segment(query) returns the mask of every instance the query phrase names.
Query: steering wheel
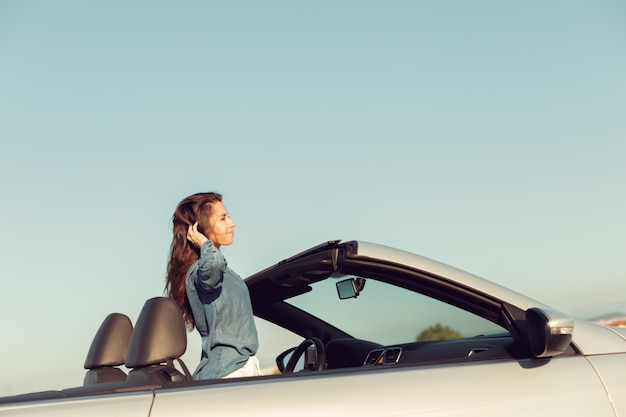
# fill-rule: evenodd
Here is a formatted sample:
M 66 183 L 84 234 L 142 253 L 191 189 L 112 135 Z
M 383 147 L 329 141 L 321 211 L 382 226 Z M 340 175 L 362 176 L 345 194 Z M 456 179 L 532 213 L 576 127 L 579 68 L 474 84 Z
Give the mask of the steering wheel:
M 314 346 L 316 351 L 315 366 L 314 371 L 320 371 L 325 368 L 326 360 L 325 348 L 323 343 L 318 337 L 310 337 L 301 342 L 294 351 L 284 369 L 283 373 L 293 373 L 296 365 L 301 356 L 303 355 L 310 346 Z

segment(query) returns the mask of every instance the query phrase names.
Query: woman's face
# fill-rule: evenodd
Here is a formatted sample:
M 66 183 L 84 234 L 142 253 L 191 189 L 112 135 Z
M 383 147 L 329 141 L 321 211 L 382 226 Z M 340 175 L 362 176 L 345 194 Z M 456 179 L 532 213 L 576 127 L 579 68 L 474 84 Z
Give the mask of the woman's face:
M 234 221 L 229 216 L 227 209 L 220 200 L 212 205 L 212 213 L 209 219 L 210 231 L 207 238 L 213 241 L 214 245 L 219 248 L 222 245 L 229 245 L 233 242 L 234 236 L 234 229 L 236 225 Z

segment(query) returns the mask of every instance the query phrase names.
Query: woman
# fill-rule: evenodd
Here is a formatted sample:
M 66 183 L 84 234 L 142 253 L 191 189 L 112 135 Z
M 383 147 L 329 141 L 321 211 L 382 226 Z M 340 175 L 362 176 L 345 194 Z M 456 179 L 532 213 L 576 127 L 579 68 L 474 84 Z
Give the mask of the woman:
M 249 293 L 245 282 L 229 267 L 220 250 L 221 245 L 229 245 L 233 242 L 235 225 L 222 201 L 221 194 L 209 192 L 191 195 L 180 202 L 173 216 L 173 236 L 166 283 L 166 293 L 177 302 L 189 329 L 198 328 L 202 342 L 202 357 L 193 377 L 197 379 L 209 379 L 261 375 L 257 358 L 258 340 Z

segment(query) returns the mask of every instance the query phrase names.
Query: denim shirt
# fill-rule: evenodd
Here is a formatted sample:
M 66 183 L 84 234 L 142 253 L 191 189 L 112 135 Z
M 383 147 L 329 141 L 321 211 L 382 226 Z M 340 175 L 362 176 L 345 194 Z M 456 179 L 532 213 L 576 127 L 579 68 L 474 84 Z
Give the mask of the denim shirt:
M 227 266 L 227 261 L 210 239 L 201 246 L 199 260 L 190 267 L 186 275 L 186 291 L 197 329 L 201 335 L 202 347 L 202 358 L 194 373 L 194 379 L 214 379 L 221 378 L 244 366 L 249 357 L 256 354 L 258 347 L 258 340 L 248 288 L 243 280 Z

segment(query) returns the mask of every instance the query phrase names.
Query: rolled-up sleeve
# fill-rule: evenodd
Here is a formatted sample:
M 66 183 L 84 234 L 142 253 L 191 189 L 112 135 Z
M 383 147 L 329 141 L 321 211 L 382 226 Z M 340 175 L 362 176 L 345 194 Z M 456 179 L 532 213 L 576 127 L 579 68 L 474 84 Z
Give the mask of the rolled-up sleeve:
M 216 248 L 211 240 L 206 241 L 200 249 L 200 257 L 197 264 L 197 270 L 195 273 L 193 278 L 197 287 L 207 292 L 212 292 L 218 289 L 222 286 L 224 273 L 227 267 L 227 262 L 221 253 L 218 248 Z

